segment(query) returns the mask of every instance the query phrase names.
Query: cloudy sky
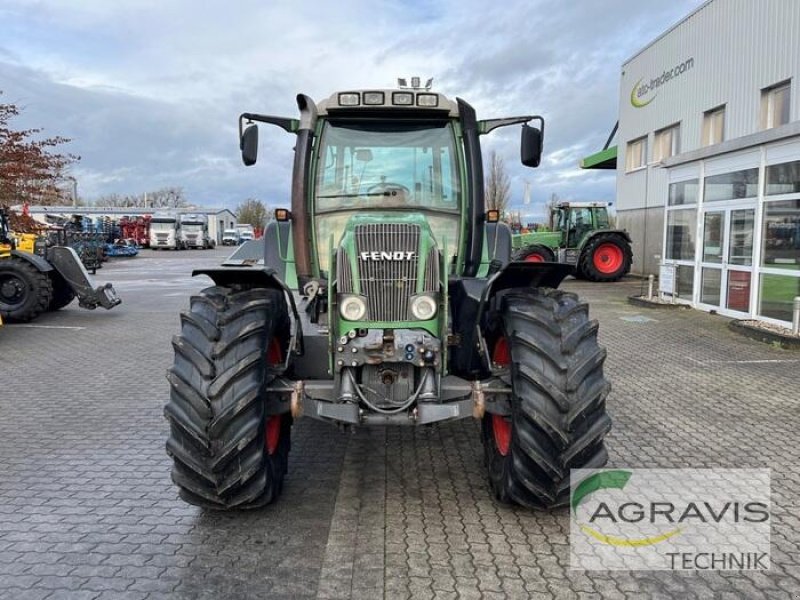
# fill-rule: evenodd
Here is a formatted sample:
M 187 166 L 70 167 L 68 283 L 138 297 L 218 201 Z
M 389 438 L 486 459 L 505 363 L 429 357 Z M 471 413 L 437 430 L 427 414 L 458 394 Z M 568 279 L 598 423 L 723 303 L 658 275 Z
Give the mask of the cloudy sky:
M 496 131 L 486 138 L 486 155 L 493 148 L 505 159 L 512 182 L 513 203 L 521 205 L 525 179 L 531 183 L 533 202 L 524 212 L 536 212 L 554 191 L 562 198 L 614 200 L 614 173 L 578 170 L 578 159 L 601 148 L 616 120 L 620 63 L 701 3 L 697 0 L 508 0 L 501 3 L 475 0 L 354 0 L 295 2 L 259 0 L 0 0 L 0 88 L 3 101 L 18 103 L 25 111 L 17 126 L 43 126 L 48 134 L 73 138 L 68 150 L 83 157 L 73 169 L 82 196 L 89 199 L 108 193 L 139 193 L 165 186 L 182 186 L 193 204 L 234 207 L 245 197 L 258 197 L 272 205 L 286 205 L 290 181 L 292 137 L 276 128 L 262 129 L 259 165 L 245 169 L 238 156 L 237 117 L 243 110 L 295 117 L 294 95 L 300 91 L 318 100 L 341 88 L 392 87 L 399 76 L 435 77 L 434 90 L 468 100 L 483 118 L 539 113 L 547 119 L 544 163 L 533 171 L 518 166 L 517 128 Z

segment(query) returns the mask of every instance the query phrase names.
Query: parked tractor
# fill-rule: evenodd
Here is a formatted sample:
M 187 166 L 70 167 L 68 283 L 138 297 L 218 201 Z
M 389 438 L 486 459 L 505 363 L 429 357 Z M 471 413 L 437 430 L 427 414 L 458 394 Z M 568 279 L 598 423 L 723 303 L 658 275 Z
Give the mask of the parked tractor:
M 609 228 L 608 203 L 592 202 L 562 202 L 554 207 L 551 216 L 554 230 L 517 234 L 513 236 L 514 259 L 528 262 L 557 262 L 574 265 L 574 276 L 594 281 L 617 281 L 629 272 L 632 260 L 631 239 L 627 231 Z
M 496 211 L 485 211 L 480 138 L 501 126 L 521 126 L 521 163 L 529 168 L 539 166 L 545 121 L 538 115 L 479 120 L 469 103 L 420 88 L 346 90 L 318 103 L 303 94 L 298 96 L 299 119 L 248 113 L 239 116 L 240 144 L 244 165 L 257 163 L 258 122 L 274 125 L 296 137 L 290 209 L 278 209 L 267 227 L 260 257 L 245 256 L 254 242 L 245 245 L 220 267 L 194 271 L 211 278 L 214 284 L 191 298 L 174 341 L 174 363 L 167 373 L 172 392 L 164 411 L 172 429 L 165 448 L 173 460 L 172 478 L 185 502 L 213 509 L 253 508 L 272 502 L 280 495 L 287 469 L 293 420 L 303 415 L 341 426 L 421 426 L 473 417 L 479 419 L 490 488 L 499 500 L 543 509 L 568 503 L 570 468 L 600 467 L 608 460 L 603 440 L 611 425 L 605 406 L 610 387 L 602 371 L 606 353 L 597 342 L 597 322 L 589 319 L 588 307 L 574 294 L 556 289 L 572 269 L 569 265 L 512 261 L 512 235 Z
M 66 306 L 77 297 L 81 308 L 93 309 L 100 306 L 109 310 L 122 302 L 110 283 L 95 287 L 90 276 L 73 248 L 64 246 L 48 245 L 42 237 L 31 233 L 13 234 L 10 230 L 7 211 L 0 209 L 0 316 L 8 321 L 27 322 L 39 316 L 42 312 L 58 310 Z

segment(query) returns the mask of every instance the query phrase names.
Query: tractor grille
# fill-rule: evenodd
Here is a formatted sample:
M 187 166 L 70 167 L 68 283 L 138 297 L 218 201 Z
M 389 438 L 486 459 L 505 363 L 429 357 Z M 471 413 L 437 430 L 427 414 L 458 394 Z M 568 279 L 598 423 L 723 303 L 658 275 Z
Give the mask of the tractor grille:
M 439 266 L 440 258 L 438 249 L 434 247 L 430 248 L 426 261 L 423 292 L 439 292 Z
M 375 321 L 404 321 L 409 319 L 409 300 L 416 290 L 420 226 L 410 224 L 390 223 L 360 225 L 355 228 L 356 246 L 361 293 L 367 297 L 369 319 Z M 384 258 L 374 259 L 370 257 L 365 260 L 363 253 L 392 253 L 392 260 Z M 393 257 L 412 252 L 410 259 L 404 257 L 397 259 Z
M 340 247 L 337 253 L 337 288 L 339 293 L 351 293 L 354 291 L 353 286 L 352 270 L 349 258 L 344 248 Z

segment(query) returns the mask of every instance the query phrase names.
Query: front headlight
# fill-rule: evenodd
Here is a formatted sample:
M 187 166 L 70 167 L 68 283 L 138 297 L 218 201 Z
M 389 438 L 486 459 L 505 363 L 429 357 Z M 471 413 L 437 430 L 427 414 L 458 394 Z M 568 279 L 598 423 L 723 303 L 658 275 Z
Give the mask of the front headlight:
M 411 305 L 411 312 L 415 319 L 422 320 L 429 320 L 435 317 L 438 308 L 436 300 L 430 296 L 422 295 L 413 299 Z
M 340 301 L 339 306 L 341 317 L 349 321 L 360 321 L 366 316 L 367 310 L 367 306 L 364 300 L 358 296 L 345 296 Z

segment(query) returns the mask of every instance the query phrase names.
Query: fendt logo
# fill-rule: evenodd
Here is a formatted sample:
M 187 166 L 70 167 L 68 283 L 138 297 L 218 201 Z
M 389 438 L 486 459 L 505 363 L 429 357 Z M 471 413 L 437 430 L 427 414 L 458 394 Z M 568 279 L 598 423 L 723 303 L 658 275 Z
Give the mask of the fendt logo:
M 373 251 L 369 252 L 365 251 L 360 253 L 361 260 L 366 261 L 396 261 L 411 260 L 415 257 L 415 252 L 401 251 Z

